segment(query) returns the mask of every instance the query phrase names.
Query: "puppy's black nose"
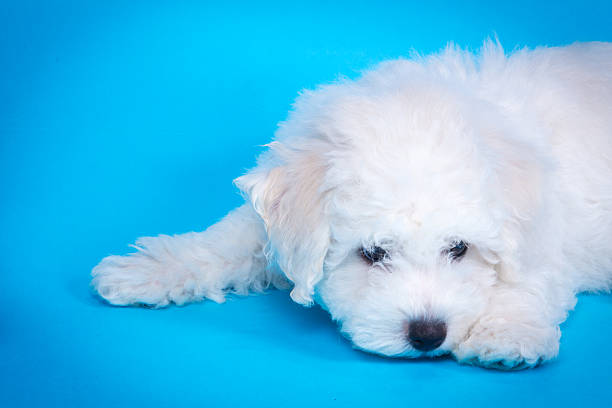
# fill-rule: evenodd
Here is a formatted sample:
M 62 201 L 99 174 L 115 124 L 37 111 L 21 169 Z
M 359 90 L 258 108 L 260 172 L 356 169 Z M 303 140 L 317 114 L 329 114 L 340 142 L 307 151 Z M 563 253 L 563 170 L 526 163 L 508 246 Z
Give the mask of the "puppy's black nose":
M 410 343 L 414 348 L 420 351 L 430 351 L 439 347 L 444 341 L 446 337 L 446 323 L 440 320 L 422 319 L 411 320 L 407 327 L 408 331 L 407 336 Z

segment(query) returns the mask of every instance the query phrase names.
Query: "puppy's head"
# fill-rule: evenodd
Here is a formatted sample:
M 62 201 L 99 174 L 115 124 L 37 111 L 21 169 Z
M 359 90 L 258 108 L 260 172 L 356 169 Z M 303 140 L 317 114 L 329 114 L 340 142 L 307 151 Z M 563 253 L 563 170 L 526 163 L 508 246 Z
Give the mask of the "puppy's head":
M 291 297 L 304 305 L 316 301 L 328 310 L 358 347 L 388 356 L 438 355 L 453 350 L 464 338 L 490 302 L 499 281 L 517 280 L 525 222 L 533 218 L 541 205 L 542 170 L 534 148 L 527 148 L 519 130 L 511 126 L 493 109 L 428 72 L 422 65 L 402 61 L 383 66 L 354 82 L 344 82 L 304 93 L 256 168 L 236 181 L 265 223 L 270 240 L 268 250 L 294 285 Z

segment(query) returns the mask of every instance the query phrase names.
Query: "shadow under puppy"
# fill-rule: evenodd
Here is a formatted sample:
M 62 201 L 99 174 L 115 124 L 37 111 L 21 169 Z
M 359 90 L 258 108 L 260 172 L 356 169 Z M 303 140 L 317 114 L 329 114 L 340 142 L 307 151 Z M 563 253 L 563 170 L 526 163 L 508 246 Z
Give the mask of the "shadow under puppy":
M 384 62 L 355 80 L 344 79 L 301 94 L 287 120 L 280 125 L 274 140 L 253 169 L 235 181 L 248 201 L 202 233 L 139 238 L 135 254 L 108 257 L 93 269 L 93 286 L 103 298 L 115 305 L 146 304 L 158 307 L 207 299 L 222 302 L 226 293 L 260 292 L 270 285 L 291 289 L 291 299 L 306 306 L 316 302 L 326 309 L 357 348 L 389 356 L 415 357 L 451 354 L 459 361 L 500 368 L 525 368 L 558 355 L 561 324 L 575 304 L 579 291 L 610 290 L 612 273 L 612 44 L 588 43 L 556 48 L 523 49 L 507 55 L 497 43 L 486 42 L 478 55 L 451 46 L 437 55 Z

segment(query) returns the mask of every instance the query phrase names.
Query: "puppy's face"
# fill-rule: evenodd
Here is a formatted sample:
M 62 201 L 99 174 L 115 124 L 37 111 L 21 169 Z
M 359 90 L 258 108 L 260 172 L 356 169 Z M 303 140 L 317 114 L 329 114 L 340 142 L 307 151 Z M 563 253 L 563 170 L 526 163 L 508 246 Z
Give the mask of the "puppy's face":
M 341 324 L 342 331 L 360 348 L 385 355 L 415 357 L 423 355 L 437 355 L 450 352 L 467 337 L 470 328 L 484 311 L 491 295 L 496 278 L 496 273 L 493 267 L 479 252 L 474 245 L 451 239 L 440 245 L 442 240 L 432 239 L 425 249 L 411 243 L 413 239 L 427 239 L 416 233 L 408 237 L 394 236 L 394 240 L 354 242 L 353 249 L 343 252 L 339 264 L 329 268 L 325 277 L 318 286 L 318 300 Z
M 498 276 L 495 268 L 499 261 L 495 253 L 495 233 L 486 208 L 479 208 L 483 203 L 461 199 L 440 201 L 442 197 L 434 198 L 423 192 L 420 203 L 392 195 L 388 203 L 379 195 L 363 195 L 354 202 L 346 200 L 336 203 L 331 214 L 331 240 L 324 267 L 325 273 L 316 288 L 316 298 L 341 324 L 342 329 L 359 348 L 386 355 L 414 357 L 424 355 L 437 355 L 451 351 L 467 337 L 470 328 L 483 313 L 492 295 Z M 379 197 L 376 201 L 367 198 Z M 407 205 L 397 205 L 398 201 Z
M 364 87 L 340 85 L 301 97 L 291 118 L 282 126 L 269 153 L 252 172 L 237 181 L 241 189 L 246 192 L 267 226 L 272 252 L 287 277 L 294 282 L 293 299 L 306 305 L 315 299 L 340 323 L 342 331 L 361 349 L 390 356 L 432 356 L 452 352 L 469 334 L 470 327 L 481 317 L 495 293 L 496 283 L 510 271 L 520 237 L 521 220 L 528 219 L 538 199 L 538 177 L 530 152 L 516 149 L 520 142 L 506 143 L 503 120 L 439 87 L 417 85 L 403 90 L 365 82 Z
M 457 120 L 452 126 L 442 128 L 414 119 L 409 128 L 401 128 L 406 144 L 386 131 L 386 139 L 364 136 L 362 140 L 354 140 L 354 147 L 335 153 L 329 163 L 325 181 L 335 187 L 328 192 L 325 219 L 329 221 L 331 238 L 325 260 L 323 277 L 316 288 L 317 300 L 340 322 L 342 329 L 359 348 L 386 355 L 414 357 L 424 355 L 438 355 L 452 351 L 468 334 L 470 328 L 483 313 L 493 293 L 498 276 L 497 272 L 500 225 L 497 212 L 501 211 L 494 197 L 495 188 L 465 126 Z

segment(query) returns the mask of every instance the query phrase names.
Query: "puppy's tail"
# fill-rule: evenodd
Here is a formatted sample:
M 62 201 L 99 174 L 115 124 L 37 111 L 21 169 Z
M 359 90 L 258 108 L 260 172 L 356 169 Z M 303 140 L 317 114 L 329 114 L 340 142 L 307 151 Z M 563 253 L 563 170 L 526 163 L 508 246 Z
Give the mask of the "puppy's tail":
M 251 292 L 261 292 L 271 284 L 280 288 L 288 288 L 288 283 L 282 275 L 270 267 L 264 254 L 267 237 L 262 221 L 249 204 L 244 204 L 204 231 L 171 236 L 142 237 L 132 247 L 138 251 L 124 256 L 110 256 L 103 259 L 92 271 L 92 285 L 99 295 L 113 305 L 127 305 L 138 304 L 160 307 L 173 303 L 180 304 L 197 301 L 207 298 L 220 303 L 228 292 L 245 295 Z

